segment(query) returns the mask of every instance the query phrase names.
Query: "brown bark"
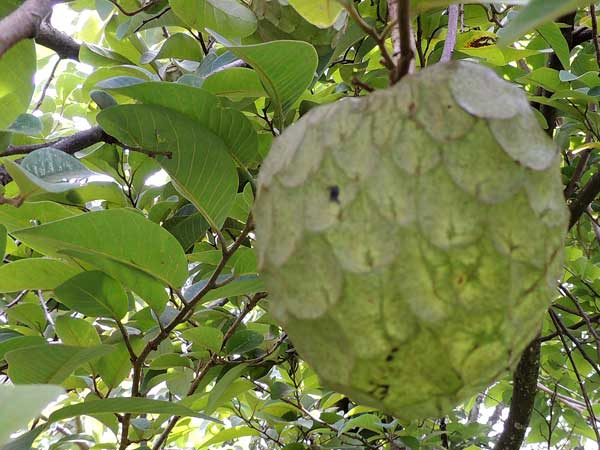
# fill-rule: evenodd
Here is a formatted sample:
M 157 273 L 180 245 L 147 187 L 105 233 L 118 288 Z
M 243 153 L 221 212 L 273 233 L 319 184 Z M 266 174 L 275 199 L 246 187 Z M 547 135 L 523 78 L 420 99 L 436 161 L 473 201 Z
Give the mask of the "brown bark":
M 23 4 L 7 16 L 0 20 L 0 58 L 12 47 L 22 40 L 36 37 L 43 21 L 51 12 L 54 5 L 64 0 L 26 0 Z

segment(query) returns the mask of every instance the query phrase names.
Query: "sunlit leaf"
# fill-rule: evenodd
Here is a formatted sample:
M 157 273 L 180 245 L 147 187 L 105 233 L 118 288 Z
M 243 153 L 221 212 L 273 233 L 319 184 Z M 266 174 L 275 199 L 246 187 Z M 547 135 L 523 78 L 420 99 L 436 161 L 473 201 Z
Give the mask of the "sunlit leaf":
M 27 347 L 11 351 L 6 354 L 5 358 L 8 363 L 8 374 L 13 384 L 60 384 L 76 369 L 84 364 L 112 351 L 112 347 L 103 345 L 92 347 L 76 347 L 59 344 L 43 345 Z
M 246 37 L 252 34 L 256 29 L 256 19 L 253 13 L 243 2 L 239 2 L 235 0 L 169 0 L 169 3 L 174 12 L 189 26 L 202 31 L 206 28 L 213 29 L 225 36 L 232 38 L 237 38 Z
M 0 385 L 0 403 L 4 405 L 18 405 L 18 407 L 8 408 L 3 408 L 0 412 L 0 445 L 8 441 L 11 434 L 27 427 L 28 422 L 40 414 L 45 407 L 64 393 L 64 390 L 58 386 L 47 385 L 43 386 L 18 386 Z
M 10 160 L 3 161 L 7 170 L 19 186 L 20 192 L 28 201 L 50 200 L 67 204 L 81 205 L 93 200 L 105 200 L 116 205 L 123 206 L 126 200 L 122 190 L 114 181 L 94 181 L 99 174 L 92 172 L 74 157 L 63 152 L 52 148 L 43 148 L 30 153 L 18 164 Z
M 146 105 L 123 105 L 106 110 L 99 114 L 98 121 L 106 131 L 128 145 L 151 149 L 165 155 L 170 152 L 170 156 L 159 156 L 158 160 L 162 167 L 169 173 L 177 188 L 203 215 L 213 227 L 220 228 L 227 215 L 234 200 L 238 182 L 234 163 L 221 139 L 206 128 L 183 115 L 158 106 Z
M 128 311 L 128 301 L 126 293 L 120 283 L 116 280 L 99 271 L 85 271 L 67 280 L 59 286 L 55 288 L 55 293 L 59 301 L 70 308 L 85 315 L 95 317 L 109 317 L 117 319 L 122 319 Z
M 42 254 L 64 257 L 69 256 L 99 268 L 136 292 L 157 310 L 162 310 L 167 300 L 167 295 L 161 285 L 182 286 L 187 276 L 187 262 L 181 246 L 174 237 L 165 230 L 136 212 L 125 209 L 115 209 L 88 213 L 40 226 L 16 231 L 12 234 Z

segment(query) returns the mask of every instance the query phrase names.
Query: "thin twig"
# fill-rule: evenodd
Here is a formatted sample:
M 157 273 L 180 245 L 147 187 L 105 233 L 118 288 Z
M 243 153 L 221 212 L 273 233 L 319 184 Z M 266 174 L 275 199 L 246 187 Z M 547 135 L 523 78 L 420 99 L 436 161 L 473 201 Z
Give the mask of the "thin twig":
M 260 300 L 266 297 L 266 293 L 258 293 L 253 296 L 225 333 L 222 341 L 221 350 L 222 350 L 233 335 L 246 316 L 254 309 Z M 193 395 L 210 368 L 214 366 L 217 360 L 217 353 L 213 353 L 207 362 L 206 362 L 193 381 L 187 393 L 188 396 Z M 172 416 L 167 425 L 153 445 L 151 450 L 156 450 L 160 449 L 166 440 L 180 418 L 180 416 Z
M 8 305 L 7 303 L 6 308 L 10 308 L 14 306 L 20 302 L 25 296 L 29 291 L 30 290 L 23 290 L 16 296 L 14 300 L 12 300 Z
M 55 327 L 55 323 L 46 305 L 46 302 L 43 296 L 42 290 L 38 290 L 37 293 L 40 305 L 43 311 L 47 321 L 53 327 Z M 39 330 L 42 332 L 43 334 L 43 330 Z
M 559 393 L 538 382 L 537 385 L 538 390 L 550 395 L 554 396 L 559 401 L 570 408 L 573 409 L 579 413 L 582 413 L 585 409 L 585 403 L 571 397 L 566 396 Z
M 571 300 L 575 305 L 581 316 L 587 324 L 589 332 L 592 334 L 596 343 L 596 347 L 598 359 L 600 362 L 600 336 L 597 331 L 594 327 L 591 320 L 589 316 L 583 308 L 576 297 L 571 293 L 567 286 L 561 283 L 559 286 L 559 290 Z
M 401 51 L 401 42 L 400 29 L 397 25 L 398 11 L 398 0 L 388 0 L 388 9 L 389 21 L 392 25 L 391 34 L 392 45 L 393 51 L 393 59 L 395 64 L 397 65 L 400 57 Z
M 43 87 L 40 97 L 38 101 L 33 108 L 34 111 L 39 109 L 41 106 L 46 95 L 48 89 L 55 75 L 56 71 L 62 60 L 60 56 L 55 63 L 47 80 Z
M 587 393 L 586 389 L 576 364 L 572 356 L 572 350 L 567 344 L 562 332 L 566 329 L 556 314 L 550 309 L 550 315 L 555 327 L 559 333 L 559 337 L 575 374 L 579 385 L 581 393 L 584 399 L 590 418 L 591 425 L 594 431 L 598 445 L 600 445 L 600 432 L 597 425 L 595 415 L 592 404 Z
M 123 14 L 127 16 L 134 16 L 142 12 L 143 12 L 157 4 L 159 2 L 156 0 L 148 1 L 145 5 L 136 10 L 132 11 L 128 11 L 123 8 L 117 1 L 118 0 L 109 0 L 109 2 L 116 6 L 119 11 Z
M 590 219 L 592 227 L 597 243 L 599 243 L 600 245 L 600 224 L 596 218 L 594 218 L 593 213 L 591 206 L 588 206 L 587 211 L 586 209 L 586 214 Z
M 600 68 L 600 43 L 598 37 L 598 25 L 596 13 L 596 7 L 594 3 L 590 3 L 590 15 L 592 27 L 592 33 L 593 35 L 592 40 L 595 48 L 596 60 Z
M 146 359 L 151 352 L 157 349 L 161 342 L 168 337 L 171 332 L 180 324 L 186 321 L 195 308 L 208 292 L 215 288 L 219 277 L 232 255 L 237 251 L 253 228 L 253 220 L 251 215 L 247 218 L 246 225 L 236 240 L 223 254 L 222 258 L 205 285 L 192 300 L 188 302 L 171 322 L 161 329 L 157 336 L 150 340 L 142 350 L 133 364 L 131 396 L 135 397 L 140 395 L 140 390 L 142 377 L 142 373 Z M 131 414 L 125 414 L 123 417 L 121 439 L 119 450 L 125 450 L 129 444 L 128 433 L 131 418 Z
M 448 7 L 448 27 L 447 34 L 443 49 L 442 55 L 440 59 L 440 63 L 446 63 L 451 61 L 456 44 L 458 29 L 459 4 L 453 4 Z
M 115 320 L 116 323 L 122 335 L 125 344 L 130 356 L 130 361 L 135 362 L 137 358 L 130 341 L 129 333 L 127 331 L 125 327 L 120 320 Z
M 553 321 L 560 326 L 561 330 L 561 335 L 566 335 L 573 343 L 579 352 L 582 356 L 591 366 L 598 375 L 600 375 L 600 367 L 587 353 L 577 338 L 571 333 L 569 329 L 560 318 L 556 313 L 556 312 L 551 309 L 550 308 L 549 313 Z
M 382 63 L 388 70 L 393 71 L 395 66 L 392 56 L 389 53 L 385 44 L 385 36 L 379 34 L 376 29 L 369 25 L 362 17 L 351 1 L 345 0 L 342 4 L 350 16 L 360 28 L 376 42 L 380 50 L 382 57 Z
M 152 21 L 157 20 L 169 11 L 171 10 L 171 7 L 167 7 L 162 11 L 158 14 L 150 18 L 143 20 L 141 24 L 134 30 L 134 33 L 136 33 L 142 29 L 146 24 Z
M 423 28 L 421 16 L 419 15 L 417 18 L 417 24 L 416 43 L 415 43 L 419 60 L 419 65 L 421 68 L 425 67 L 426 62 L 422 44 L 423 34 Z

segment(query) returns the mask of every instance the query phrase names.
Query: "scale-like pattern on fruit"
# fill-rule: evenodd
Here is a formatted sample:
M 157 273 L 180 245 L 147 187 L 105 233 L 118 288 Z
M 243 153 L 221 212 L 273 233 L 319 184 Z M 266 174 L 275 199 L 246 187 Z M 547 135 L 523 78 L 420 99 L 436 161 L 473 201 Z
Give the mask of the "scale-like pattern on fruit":
M 360 98 L 350 98 L 313 110 L 278 137 L 261 170 L 255 213 L 259 265 L 270 294 L 270 312 L 288 332 L 295 346 L 327 385 L 364 404 L 372 405 L 405 420 L 441 415 L 485 387 L 515 365 L 523 349 L 539 332 L 541 320 L 553 297 L 560 266 L 568 216 L 562 193 L 557 149 L 541 129 L 522 92 L 487 68 L 471 63 L 438 65 L 405 78 L 394 87 Z

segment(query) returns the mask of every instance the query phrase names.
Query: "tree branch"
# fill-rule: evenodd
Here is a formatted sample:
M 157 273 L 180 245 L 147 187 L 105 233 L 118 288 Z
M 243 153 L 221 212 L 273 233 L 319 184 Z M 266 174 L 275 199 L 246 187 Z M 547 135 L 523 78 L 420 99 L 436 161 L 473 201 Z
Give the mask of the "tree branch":
M 398 81 L 410 72 L 415 53 L 411 44 L 412 42 L 411 20 L 410 11 L 410 0 L 396 0 L 397 4 L 397 25 L 399 30 L 400 48 L 400 53 L 392 81 L 392 84 Z
M 391 36 L 393 51 L 393 58 L 396 65 L 401 53 L 401 43 L 400 30 L 398 26 L 394 25 L 391 31 Z M 387 0 L 388 7 L 388 11 L 389 21 L 393 23 L 397 22 L 398 12 L 398 0 Z
M 541 346 L 541 342 L 536 338 L 525 350 L 518 365 L 513 377 L 513 392 L 511 404 L 508 417 L 504 425 L 504 429 L 495 445 L 494 450 L 519 450 L 523 442 L 530 420 L 534 405 L 535 398 L 537 391 L 537 382 L 540 365 L 539 359 Z
M 596 55 L 596 59 L 600 68 L 600 44 L 598 40 L 598 24 L 596 14 L 596 7 L 594 3 L 591 3 L 589 9 L 590 7 L 590 15 L 592 26 L 592 35 L 593 33 L 592 39 L 594 46 Z
M 10 14 L 0 21 L 0 58 L 12 47 L 22 40 L 36 37 L 43 21 L 51 12 L 54 5 L 60 3 L 65 0 L 25 0 L 25 2 Z
M 79 61 L 80 44 L 68 35 L 58 30 L 46 21 L 43 21 L 35 38 L 37 44 L 44 46 L 56 52 L 61 59 L 71 59 L 77 61 Z
M 569 229 L 573 227 L 585 212 L 587 208 L 594 200 L 600 192 L 600 172 L 596 172 L 588 182 L 580 191 L 573 202 L 571 203 L 569 207 L 571 215 L 569 225 Z
M 90 146 L 99 142 L 113 143 L 117 143 L 117 140 L 105 133 L 99 126 L 95 126 L 89 129 L 81 131 L 62 139 L 45 143 L 24 145 L 19 146 L 9 145 L 5 151 L 0 153 L 0 157 L 28 154 L 36 150 L 47 147 L 51 147 L 62 151 L 69 154 L 73 154 Z
M 574 30 L 573 37 L 573 42 L 569 49 L 573 49 L 575 46 L 583 44 L 583 43 L 591 40 L 594 38 L 594 34 L 592 28 L 586 27 L 578 27 Z
M 444 45 L 443 51 L 440 60 L 441 63 L 445 63 L 450 61 L 452 57 L 456 43 L 458 28 L 459 4 L 453 4 L 448 7 L 448 27 L 447 36 Z

